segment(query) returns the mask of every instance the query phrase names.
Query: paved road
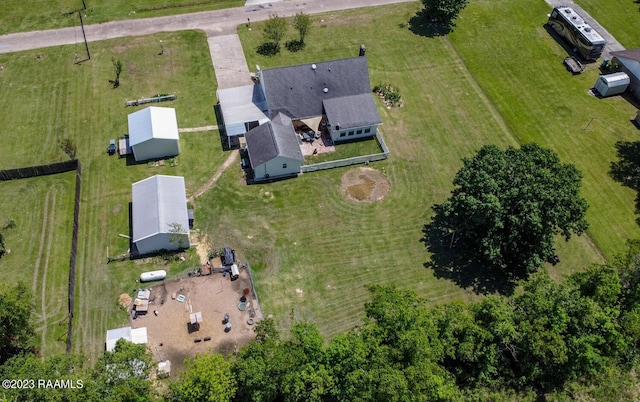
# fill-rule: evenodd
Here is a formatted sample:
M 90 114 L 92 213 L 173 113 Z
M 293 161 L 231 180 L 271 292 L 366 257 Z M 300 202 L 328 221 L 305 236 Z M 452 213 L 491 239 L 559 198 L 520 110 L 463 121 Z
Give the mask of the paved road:
M 365 7 L 408 2 L 417 0 L 308 0 L 304 1 L 283 1 L 252 6 L 172 16 L 143 19 L 119 21 L 92 25 L 85 25 L 85 30 L 88 42 L 130 36 L 146 35 L 166 31 L 176 31 L 192 29 L 199 29 L 205 31 L 208 36 L 226 35 L 236 33 L 236 26 L 247 22 L 248 17 L 252 21 L 259 21 L 267 19 L 269 14 L 276 13 L 281 16 L 291 16 L 300 11 L 311 14 Z M 10 34 L 0 36 L 0 53 L 5 53 L 79 43 L 82 39 L 79 27 Z

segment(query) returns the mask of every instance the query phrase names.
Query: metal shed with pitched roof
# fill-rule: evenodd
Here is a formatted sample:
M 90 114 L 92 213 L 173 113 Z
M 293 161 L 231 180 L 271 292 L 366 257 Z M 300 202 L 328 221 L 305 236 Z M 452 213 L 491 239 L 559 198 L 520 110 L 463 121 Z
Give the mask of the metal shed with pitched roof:
M 129 142 L 133 152 L 136 161 L 142 161 L 167 157 L 175 156 L 180 153 L 179 142 L 179 137 L 176 113 L 174 108 L 159 107 L 151 106 L 128 115 Z
M 189 247 L 189 229 L 185 183 L 183 177 L 177 176 L 156 175 L 132 184 L 132 218 L 133 242 L 140 256 L 161 250 L 175 250 Z

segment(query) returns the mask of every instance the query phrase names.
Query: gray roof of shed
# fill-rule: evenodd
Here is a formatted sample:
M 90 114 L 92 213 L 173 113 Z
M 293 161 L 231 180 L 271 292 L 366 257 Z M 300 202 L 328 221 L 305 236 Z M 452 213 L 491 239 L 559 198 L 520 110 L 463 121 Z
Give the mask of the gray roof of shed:
M 281 112 L 286 112 L 291 118 L 298 119 L 321 115 L 323 111 L 322 104 L 324 100 L 362 94 L 371 93 L 367 62 L 366 58 L 361 56 L 351 58 L 315 63 L 315 70 L 312 64 L 307 64 L 262 70 L 261 77 L 265 92 L 269 116 L 272 117 Z M 327 92 L 323 92 L 326 87 Z
M 169 233 L 171 224 L 178 223 L 187 234 L 189 230 L 185 184 L 184 178 L 180 176 L 156 175 L 132 184 L 132 209 L 133 243 L 159 233 Z
M 347 128 L 367 126 L 381 124 L 382 122 L 371 93 L 362 94 L 330 99 L 325 99 L 323 102 L 324 107 L 329 123 L 334 126 L 339 124 L 341 129 Z
M 273 121 L 266 123 L 254 128 L 245 134 L 246 142 L 252 169 L 278 156 L 282 156 L 296 160 L 302 161 L 303 157 L 300 148 L 296 134 L 291 124 L 285 125 Z
M 609 53 L 613 56 L 617 56 L 627 58 L 633 60 L 640 61 L 640 48 L 635 48 L 633 49 L 629 49 L 618 51 L 614 51 Z

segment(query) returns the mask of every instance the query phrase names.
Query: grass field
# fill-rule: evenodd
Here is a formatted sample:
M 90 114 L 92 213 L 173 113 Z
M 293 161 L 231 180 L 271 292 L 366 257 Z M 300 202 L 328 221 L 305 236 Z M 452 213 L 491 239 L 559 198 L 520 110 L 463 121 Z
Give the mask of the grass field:
M 0 209 L 0 225 L 4 226 L 10 218 L 16 223 L 14 228 L 3 230 L 5 237 L 5 243 L 10 250 L 0 261 L 0 280 L 4 283 L 13 283 L 17 278 L 27 284 L 34 296 L 33 324 L 38 334 L 36 341 L 43 355 L 48 355 L 64 352 L 68 321 L 63 321 L 67 316 L 67 306 L 68 272 L 71 244 L 71 235 L 73 220 L 73 204 L 75 184 L 75 171 L 44 178 L 35 178 L 9 182 L 0 182 L 0 191 L 10 202 L 5 202 Z
M 474 78 L 493 103 L 520 143 L 534 141 L 557 152 L 563 161 L 575 164 L 584 174 L 583 193 L 590 205 L 587 217 L 591 226 L 588 233 L 605 256 L 610 257 L 623 250 L 625 239 L 640 237 L 639 227 L 635 222 L 633 192 L 611 179 L 608 174 L 611 162 L 616 160 L 615 141 L 632 141 L 637 139 L 638 131 L 629 121 L 635 114 L 636 108 L 619 96 L 600 100 L 588 93 L 598 77 L 598 62 L 588 65 L 586 71 L 578 76 L 571 76 L 564 68 L 562 61 L 566 53 L 547 32 L 543 26 L 547 19 L 548 7 L 543 1 L 527 1 L 517 2 L 484 0 L 474 2 L 464 13 L 457 29 L 451 36 L 451 41 L 464 60 Z M 640 31 L 634 30 L 636 41 L 640 44 Z M 518 29 L 512 29 L 516 20 Z
M 577 0 L 576 2 L 589 13 L 603 26 L 626 48 L 633 48 L 640 47 L 640 36 L 636 27 L 640 26 L 640 3 L 635 0 Z
M 399 87 L 406 104 L 402 109 L 381 109 L 384 137 L 391 152 L 389 160 L 370 165 L 385 171 L 392 189 L 386 199 L 374 204 L 356 204 L 346 200 L 340 193 L 340 177 L 348 168 L 309 174 L 294 180 L 246 188 L 232 180 L 221 180 L 216 198 L 220 203 L 206 203 L 210 234 L 221 226 L 228 229 L 214 240 L 232 242 L 258 269 L 258 290 L 264 307 L 285 327 L 290 317 L 303 317 L 316 322 L 324 334 L 331 335 L 357 324 L 367 297 L 365 284 L 399 282 L 436 302 L 457 299 L 470 299 L 476 296 L 444 279 L 438 279 L 422 265 L 430 258 L 421 242 L 422 226 L 431 216 L 431 206 L 444 200 L 452 188 L 451 182 L 464 156 L 471 156 L 480 146 L 491 143 L 503 146 L 519 144 L 517 134 L 473 75 L 449 38 L 428 38 L 413 34 L 405 25 L 420 7 L 416 3 L 315 16 L 315 25 L 308 37 L 306 50 L 296 53 L 285 51 L 274 57 L 258 56 L 255 51 L 262 42 L 260 26 L 256 24 L 251 31 L 238 27 L 249 66 L 258 64 L 263 68 L 356 56 L 361 43 L 366 45 L 372 84 L 387 82 Z M 562 263 L 553 269 L 556 276 L 579 269 L 599 259 L 598 252 L 584 236 L 559 245 Z M 629 212 L 633 207 L 633 196 L 629 196 Z M 545 124 L 537 118 L 535 125 Z
M 366 45 L 372 85 L 385 81 L 398 87 L 406 103 L 402 109 L 381 109 L 384 138 L 391 151 L 390 159 L 369 165 L 385 173 L 392 191 L 382 200 L 373 204 L 353 203 L 341 195 L 340 178 L 349 168 L 310 173 L 291 180 L 247 187 L 238 168 L 229 168 L 213 188 L 196 200 L 196 226 L 214 247 L 231 246 L 254 267 L 262 308 L 284 328 L 292 317 L 315 321 L 327 337 L 357 325 L 368 297 L 366 284 L 398 282 L 437 303 L 455 299 L 471 300 L 477 296 L 423 267 L 430 257 L 421 241 L 423 227 L 432 214 L 431 207 L 447 198 L 462 157 L 470 156 L 484 144 L 515 145 L 534 140 L 557 151 L 564 162 L 575 163 L 585 174 L 584 194 L 590 203 L 591 237 L 606 257 L 614 254 L 626 238 L 639 236 L 634 214 L 634 194 L 608 178 L 608 165 L 615 157 L 614 141 L 632 139 L 637 133 L 629 123 L 631 105 L 617 98 L 598 100 L 586 94 L 598 74 L 593 64 L 582 76 L 572 77 L 561 67 L 562 49 L 542 28 L 548 8 L 544 2 L 529 0 L 513 6 L 510 1 L 473 1 L 463 13 L 453 36 L 430 38 L 412 33 L 406 25 L 420 7 L 418 3 L 318 15 L 304 51 L 267 58 L 254 53 L 263 40 L 259 23 L 239 28 L 249 66 L 271 67 L 356 56 L 361 43 Z M 127 251 L 128 213 L 131 183 L 156 173 L 185 175 L 188 194 L 198 190 L 226 159 L 217 131 L 183 133 L 177 168 L 130 165 L 104 153 L 109 140 L 127 131 L 124 100 L 166 92 L 178 92 L 178 100 L 165 106 L 176 106 L 179 127 L 198 127 L 214 124 L 215 80 L 205 36 L 191 32 L 97 42 L 92 47 L 92 62 L 73 65 L 74 46 L 0 55 L 2 92 L 0 123 L 4 130 L 2 169 L 65 159 L 57 144 L 65 136 L 75 141 L 84 170 L 78 266 L 75 348 L 94 358 L 103 348 L 105 329 L 126 323 L 126 316 L 117 306 L 117 295 L 133 291 L 138 273 L 161 266 L 174 275 L 198 264 L 192 251 L 184 263 L 129 261 L 106 264 L 107 258 Z M 48 309 L 51 300 L 60 296 L 57 284 L 67 272 L 70 228 L 58 237 L 49 228 L 71 224 L 73 175 L 64 175 L 0 184 L 0 188 L 21 202 L 0 206 L 0 219 L 15 218 L 19 226 L 6 232 L 11 254 L 0 260 L 0 275 L 23 277 L 36 288 L 36 325 L 42 326 L 43 311 L 47 318 L 42 349 L 51 354 L 63 347 L 55 339 L 61 329 L 51 325 L 66 307 Z M 557 245 L 562 262 L 551 271 L 557 277 L 600 260 L 598 249 L 584 236 Z M 46 277 L 47 287 L 44 293 L 42 271 L 25 271 L 25 261 L 42 259 L 53 255 Z M 123 60 L 122 87 L 111 90 L 108 80 L 113 78 L 112 57 Z M 160 39 L 165 52 L 158 56 Z M 24 247 L 13 246 L 25 238 Z M 296 38 L 291 30 L 286 40 Z
M 83 166 L 83 180 L 78 259 L 75 348 L 93 357 L 103 349 L 105 329 L 125 323 L 126 316 L 117 306 L 118 294 L 132 292 L 140 272 L 153 269 L 155 261 L 149 264 L 126 262 L 107 263 L 107 256 L 115 256 L 127 252 L 129 241 L 118 234 L 129 235 L 128 204 L 131 199 L 131 183 L 154 174 L 184 175 L 188 193 L 193 192 L 205 183 L 224 160 L 218 131 L 190 132 L 181 134 L 181 151 L 177 167 L 150 167 L 146 164 L 128 165 L 126 159 L 106 155 L 108 140 L 127 132 L 127 114 L 138 109 L 124 107 L 125 100 L 162 92 L 178 93 L 178 100 L 159 105 L 176 107 L 179 127 L 199 127 L 215 124 L 213 108 L 216 84 L 205 36 L 195 31 L 93 43 L 91 62 L 73 65 L 74 46 L 0 55 L 0 85 L 2 89 L 0 124 L 8 129 L 3 132 L 3 156 L 0 169 L 59 161 L 67 158 L 58 145 L 62 138 L 70 138 L 78 145 L 77 155 Z M 14 218 L 18 227 L 7 231 L 7 245 L 13 252 L 0 260 L 2 278 L 21 277 L 30 284 L 33 280 L 36 292 L 36 325 L 41 326 L 41 306 L 47 306 L 49 327 L 42 342 L 44 352 L 63 350 L 64 340 L 56 341 L 60 327 L 51 327 L 65 309 L 75 180 L 72 174 L 1 183 L 3 192 L 13 201 L 0 205 L 0 220 Z M 112 89 L 108 81 L 113 78 L 112 57 L 121 59 L 123 66 L 120 89 Z M 199 264 L 193 260 L 165 267 L 174 273 Z M 47 265 L 47 292 L 41 292 L 42 274 Z M 160 39 L 164 47 L 164 55 L 157 55 Z
M 245 1 L 237 0 L 111 0 L 85 0 L 87 8 L 83 13 L 84 24 L 96 24 L 116 20 L 157 17 L 162 16 L 242 6 Z M 67 27 L 80 25 L 77 13 L 72 15 L 63 15 L 69 12 L 83 8 L 83 0 L 32 0 L 27 2 L 18 0 L 5 0 L 3 4 L 3 11 L 0 15 L 0 34 Z

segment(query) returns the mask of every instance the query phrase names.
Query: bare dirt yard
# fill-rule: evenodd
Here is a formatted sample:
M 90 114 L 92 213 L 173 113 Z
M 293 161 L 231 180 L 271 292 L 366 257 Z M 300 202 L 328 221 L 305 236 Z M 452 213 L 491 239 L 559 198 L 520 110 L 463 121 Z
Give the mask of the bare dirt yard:
M 212 352 L 232 354 L 254 339 L 253 324 L 249 324 L 250 320 L 257 321 L 262 315 L 251 294 L 246 299 L 246 310 L 240 311 L 239 305 L 244 289 L 251 287 L 249 276 L 245 269 L 241 269 L 238 279 L 231 281 L 229 275 L 224 276 L 220 273 L 213 273 L 207 276 L 189 277 L 154 284 L 149 287 L 151 291 L 148 314 L 130 320 L 133 328 L 147 327 L 148 344 L 157 361 L 171 360 L 172 378 L 185 369 L 184 359 L 195 357 L 199 353 Z M 201 312 L 202 320 L 198 330 L 189 329 L 190 314 Z M 231 331 L 225 332 L 225 326 L 222 322 L 226 313 L 230 315 Z M 211 337 L 206 342 L 204 337 Z
M 357 167 L 348 171 L 342 176 L 341 183 L 342 194 L 347 198 L 354 201 L 371 203 L 381 200 L 390 191 L 390 185 L 385 175 L 377 169 L 366 167 Z

